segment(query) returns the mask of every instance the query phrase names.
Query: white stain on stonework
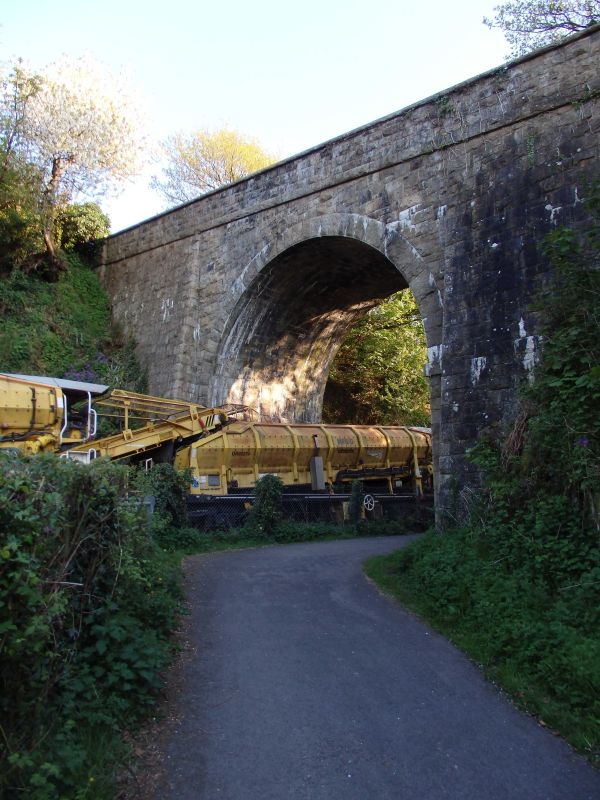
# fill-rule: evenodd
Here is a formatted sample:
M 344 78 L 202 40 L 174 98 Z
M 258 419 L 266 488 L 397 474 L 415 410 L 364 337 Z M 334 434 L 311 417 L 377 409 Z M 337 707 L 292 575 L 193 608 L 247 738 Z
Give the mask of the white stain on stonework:
M 447 205 L 442 205 L 437 209 L 436 214 L 436 218 L 437 220 L 441 220 L 446 214 L 447 210 Z
M 438 289 L 437 284 L 435 277 L 433 273 L 429 272 L 428 281 L 429 287 L 436 292 L 438 301 L 439 308 L 443 308 L 443 300 L 441 291 Z
M 399 213 L 398 223 L 401 230 L 416 230 L 416 227 L 412 221 L 412 217 L 416 214 L 419 208 L 419 205 L 416 205 L 404 210 Z
M 474 385 L 478 383 L 480 379 L 482 372 L 486 365 L 487 360 L 486 357 L 476 357 L 471 359 L 470 374 L 471 380 L 471 384 Z
M 533 336 L 521 336 L 513 342 L 516 354 L 522 354 L 521 362 L 524 368 L 529 374 L 529 380 L 533 380 L 533 370 L 537 362 L 537 337 Z
M 530 373 L 530 381 L 533 377 L 532 371 L 535 366 L 537 358 L 536 351 L 536 337 L 530 336 L 526 338 L 525 351 L 522 364 L 523 363 L 524 368 Z
M 426 377 L 429 377 L 432 373 L 435 367 L 441 368 L 443 353 L 443 344 L 428 347 L 427 352 L 428 360 L 424 368 L 424 373 Z
M 387 224 L 385 229 L 384 248 L 384 255 L 388 256 L 388 241 L 393 238 L 395 234 L 400 236 L 402 240 L 408 247 L 412 255 L 418 260 L 422 260 L 422 257 L 418 250 L 399 232 L 402 228 L 401 223 L 398 221 Z
M 194 327 L 193 334 L 193 340 L 196 341 L 200 341 L 201 337 L 201 328 L 200 324 L 198 324 Z
M 231 285 L 230 293 L 236 297 L 242 295 L 246 288 L 246 276 L 249 270 L 255 267 L 257 261 L 261 264 L 265 264 L 267 260 L 267 254 L 271 248 L 271 244 L 267 243 L 251 260 L 244 268 L 237 278 Z
M 161 306 L 162 318 L 163 322 L 167 322 L 170 318 L 171 312 L 174 307 L 174 300 L 170 298 L 164 298 L 161 302 Z
M 519 321 L 519 337 L 514 340 L 514 348 L 516 354 L 522 353 L 522 364 L 524 368 L 529 374 L 529 380 L 533 380 L 533 369 L 537 362 L 537 336 L 528 336 L 524 320 L 522 316 Z
M 562 210 L 561 206 L 554 207 L 550 204 L 545 205 L 545 210 L 550 212 L 550 222 L 555 225 L 558 223 L 557 214 Z

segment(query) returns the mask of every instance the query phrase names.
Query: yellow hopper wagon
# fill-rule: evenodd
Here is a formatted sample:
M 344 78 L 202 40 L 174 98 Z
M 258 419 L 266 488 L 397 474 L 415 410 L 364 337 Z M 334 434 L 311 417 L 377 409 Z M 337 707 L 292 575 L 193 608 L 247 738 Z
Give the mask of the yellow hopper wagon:
M 240 509 L 252 502 L 252 491 L 258 479 L 267 474 L 277 475 L 284 485 L 284 504 L 302 508 L 306 518 L 314 516 L 310 508 L 327 508 L 331 517 L 343 512 L 343 503 L 348 500 L 353 479 L 361 480 L 365 493 L 365 506 L 371 512 L 377 505 L 384 507 L 401 504 L 403 500 L 430 496 L 432 487 L 431 429 L 418 427 L 230 422 L 227 426 L 179 450 L 175 457 L 175 464 L 179 469 L 190 468 L 192 473 L 190 492 L 190 517 L 196 521 L 214 525 L 231 517 L 233 509 Z

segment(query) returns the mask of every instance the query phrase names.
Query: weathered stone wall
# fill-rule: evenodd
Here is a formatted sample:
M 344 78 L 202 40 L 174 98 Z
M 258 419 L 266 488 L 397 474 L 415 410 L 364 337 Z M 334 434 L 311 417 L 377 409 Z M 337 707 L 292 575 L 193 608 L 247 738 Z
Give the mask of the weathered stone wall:
M 599 172 L 600 27 L 596 27 L 577 38 L 488 73 L 242 181 L 108 239 L 101 271 L 113 301 L 114 315 L 138 341 L 140 358 L 149 370 L 150 391 L 157 394 L 197 398 L 201 402 L 245 401 L 273 418 L 313 419 L 318 416 L 330 362 L 349 324 L 380 299 L 408 284 L 423 314 L 428 343 L 438 492 L 443 505 L 449 505 L 452 483 L 460 487 L 470 479 L 465 453 L 482 430 L 509 423 L 514 410 L 516 386 L 536 362 L 538 323 L 528 304 L 549 272 L 540 247 L 542 237 L 557 224 L 583 224 L 586 187 Z

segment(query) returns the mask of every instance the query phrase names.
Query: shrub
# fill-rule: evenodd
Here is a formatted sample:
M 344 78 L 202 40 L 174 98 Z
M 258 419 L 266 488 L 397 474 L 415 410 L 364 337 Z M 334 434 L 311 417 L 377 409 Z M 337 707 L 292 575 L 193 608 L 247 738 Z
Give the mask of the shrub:
M 283 487 L 283 483 L 279 477 L 270 473 L 261 477 L 256 483 L 254 491 L 254 503 L 248 520 L 247 527 L 253 533 L 267 537 L 271 536 L 275 531 L 278 523 L 281 518 L 281 498 Z
M 135 483 L 136 489 L 147 495 L 152 495 L 155 500 L 154 512 L 168 525 L 177 528 L 186 527 L 187 521 L 186 501 L 191 479 L 191 470 L 178 471 L 170 463 L 156 463 L 148 470 L 139 467 L 136 472 Z
M 365 495 L 362 483 L 360 480 L 353 480 L 351 484 L 351 490 L 348 509 L 349 521 L 354 524 L 358 524 L 364 512 L 364 499 Z
M 95 462 L 86 467 L 51 456 L 36 456 L 30 459 L 0 455 L 0 713 L 5 747 L 0 751 L 0 796 L 25 796 L 34 800 L 83 797 L 90 781 L 110 782 L 111 763 L 120 751 L 115 729 L 135 721 L 152 702 L 160 685 L 159 675 L 169 661 L 169 634 L 179 607 L 178 578 L 148 534 L 147 520 L 137 499 L 128 497 L 128 469 L 106 462 Z
M 90 202 L 79 204 L 71 204 L 60 210 L 57 217 L 56 226 L 56 236 L 59 247 L 68 252 L 75 250 L 90 259 L 96 254 L 98 241 L 107 237 L 110 232 L 110 221 L 108 217 L 96 203 Z

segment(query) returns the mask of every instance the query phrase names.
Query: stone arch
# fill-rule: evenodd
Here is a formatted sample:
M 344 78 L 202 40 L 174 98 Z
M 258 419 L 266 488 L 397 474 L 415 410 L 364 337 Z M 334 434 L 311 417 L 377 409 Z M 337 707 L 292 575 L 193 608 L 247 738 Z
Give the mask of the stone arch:
M 357 214 L 329 214 L 308 220 L 273 238 L 243 266 L 231 288 L 235 299 L 233 309 L 223 323 L 209 399 L 214 405 L 225 401 L 246 404 L 258 409 L 263 417 L 279 421 L 313 421 L 320 418 L 323 395 L 330 365 L 347 329 L 361 316 L 395 291 L 409 287 L 414 294 L 424 322 L 430 354 L 439 352 L 441 339 L 441 297 L 424 259 L 402 231 L 403 220 L 386 225 L 369 217 Z M 439 386 L 432 385 L 432 409 L 438 409 Z

